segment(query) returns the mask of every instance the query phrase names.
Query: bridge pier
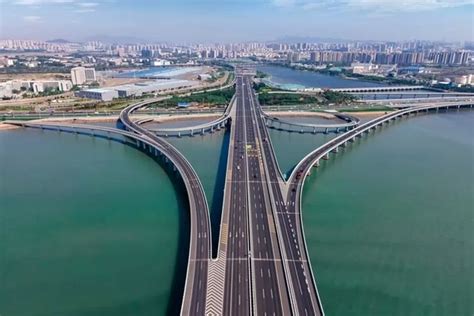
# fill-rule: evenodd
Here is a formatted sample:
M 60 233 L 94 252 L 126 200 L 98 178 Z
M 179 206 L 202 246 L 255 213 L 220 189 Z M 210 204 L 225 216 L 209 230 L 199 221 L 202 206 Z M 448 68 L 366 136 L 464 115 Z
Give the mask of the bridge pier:
M 327 153 L 321 157 L 323 158 L 321 159 L 328 160 L 329 159 L 329 152 Z
M 316 127 L 314 127 L 313 130 L 313 134 L 316 134 Z
M 194 131 L 195 130 L 191 129 L 190 134 L 190 136 L 194 136 Z
M 339 133 L 340 132 L 340 128 L 338 128 L 340 127 L 336 128 L 336 133 Z
M 329 130 L 329 128 L 325 128 L 325 132 L 323 133 L 328 134 Z
M 339 150 L 338 147 L 336 147 L 331 151 L 334 153 L 338 153 Z
M 320 165 L 320 160 L 319 159 L 315 161 L 314 166 L 315 167 L 319 167 Z
M 204 128 L 201 129 L 201 134 L 204 135 Z
M 178 132 L 178 137 L 181 138 L 181 132 Z

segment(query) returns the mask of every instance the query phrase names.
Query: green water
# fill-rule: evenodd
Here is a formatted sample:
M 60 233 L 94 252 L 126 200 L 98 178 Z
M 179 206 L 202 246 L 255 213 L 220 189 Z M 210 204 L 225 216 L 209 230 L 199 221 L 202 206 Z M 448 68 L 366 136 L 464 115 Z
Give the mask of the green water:
M 326 315 L 453 315 L 468 316 L 474 314 L 474 166 L 474 111 L 420 116 L 391 125 L 354 144 L 322 165 L 306 183 L 303 198 L 304 224 L 308 247 Z
M 31 130 L 15 130 L 0 132 L 0 206 L 0 314 L 5 316 L 38 315 L 159 315 L 179 311 L 179 294 L 183 281 L 182 263 L 186 264 L 187 256 L 186 250 L 178 252 L 179 245 L 187 246 L 187 206 L 172 184 L 175 178 L 169 176 L 155 161 L 133 148 L 114 142 L 69 134 Z
M 310 152 L 327 142 L 332 138 L 338 135 L 334 133 L 324 134 L 320 133 L 316 134 L 309 134 L 311 133 L 302 134 L 294 132 L 289 132 L 279 131 L 275 129 L 269 129 L 270 137 L 273 145 L 280 169 L 286 179 L 298 162 L 302 159 Z

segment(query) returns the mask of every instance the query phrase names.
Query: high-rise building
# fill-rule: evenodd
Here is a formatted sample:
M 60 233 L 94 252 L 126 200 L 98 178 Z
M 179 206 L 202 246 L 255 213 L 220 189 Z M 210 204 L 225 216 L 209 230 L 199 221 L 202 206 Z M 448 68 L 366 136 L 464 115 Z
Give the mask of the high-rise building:
M 85 68 L 83 67 L 76 67 L 71 69 L 71 81 L 72 81 L 74 85 L 81 85 L 85 83 L 86 81 L 86 77 Z
M 96 76 L 95 69 L 93 68 L 77 67 L 71 69 L 71 81 L 72 81 L 74 85 L 80 85 L 84 84 L 88 82 L 92 82 L 97 81 Z
M 85 76 L 86 82 L 93 82 L 97 81 L 95 69 L 93 68 L 85 68 Z

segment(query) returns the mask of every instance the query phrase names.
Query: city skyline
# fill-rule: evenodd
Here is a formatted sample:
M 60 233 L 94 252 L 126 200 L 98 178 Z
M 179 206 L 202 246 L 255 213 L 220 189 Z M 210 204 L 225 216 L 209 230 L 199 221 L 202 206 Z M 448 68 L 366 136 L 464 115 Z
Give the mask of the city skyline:
M 107 36 L 111 38 L 132 38 L 145 41 L 208 42 L 259 41 L 271 41 L 286 37 L 313 38 L 331 38 L 345 40 L 406 40 L 473 41 L 472 3 L 468 1 L 436 0 L 408 0 L 397 2 L 366 0 L 347 0 L 325 1 L 300 0 L 220 1 L 211 0 L 197 1 L 188 0 L 155 2 L 145 0 L 135 1 L 102 0 L 98 1 L 56 0 L 15 0 L 0 2 L 1 12 L 0 38 L 5 39 L 15 38 L 41 40 L 56 38 L 63 38 L 74 41 L 87 41 Z

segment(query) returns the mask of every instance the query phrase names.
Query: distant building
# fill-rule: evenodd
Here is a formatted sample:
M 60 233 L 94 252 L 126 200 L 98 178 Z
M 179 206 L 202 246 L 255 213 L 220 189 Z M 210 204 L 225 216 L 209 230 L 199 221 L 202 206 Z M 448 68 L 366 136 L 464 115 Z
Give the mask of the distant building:
M 82 85 L 88 82 L 92 82 L 96 81 L 96 76 L 95 69 L 93 68 L 77 67 L 75 67 L 71 69 L 71 79 L 74 85 Z
M 76 93 L 76 96 L 80 97 L 100 100 L 105 101 L 109 101 L 115 98 L 140 97 L 145 94 L 158 93 L 192 87 L 196 84 L 195 82 L 186 80 L 158 80 L 152 81 L 117 86 L 108 88 L 96 89 L 86 89 Z
M 31 82 L 30 85 L 34 93 L 40 93 L 44 92 L 49 89 L 53 90 L 57 90 L 62 92 L 71 90 L 73 86 L 70 80 L 63 80 L 61 81 L 41 81 Z
M 96 73 L 94 68 L 85 68 L 85 76 L 86 82 L 96 82 L 97 80 Z
M 212 76 L 208 74 L 199 74 L 198 77 L 198 79 L 202 81 L 207 80 L 212 78 Z
M 84 98 L 94 99 L 104 101 L 110 101 L 114 99 L 119 97 L 118 92 L 119 91 L 117 91 L 113 89 L 102 89 L 98 88 L 100 89 L 88 89 L 76 92 L 76 96 Z
M 74 85 L 81 85 L 85 83 L 86 81 L 85 68 L 83 67 L 75 67 L 71 69 L 71 79 Z
M 153 66 L 162 66 L 171 65 L 171 62 L 167 60 L 161 59 L 155 59 L 152 63 Z

